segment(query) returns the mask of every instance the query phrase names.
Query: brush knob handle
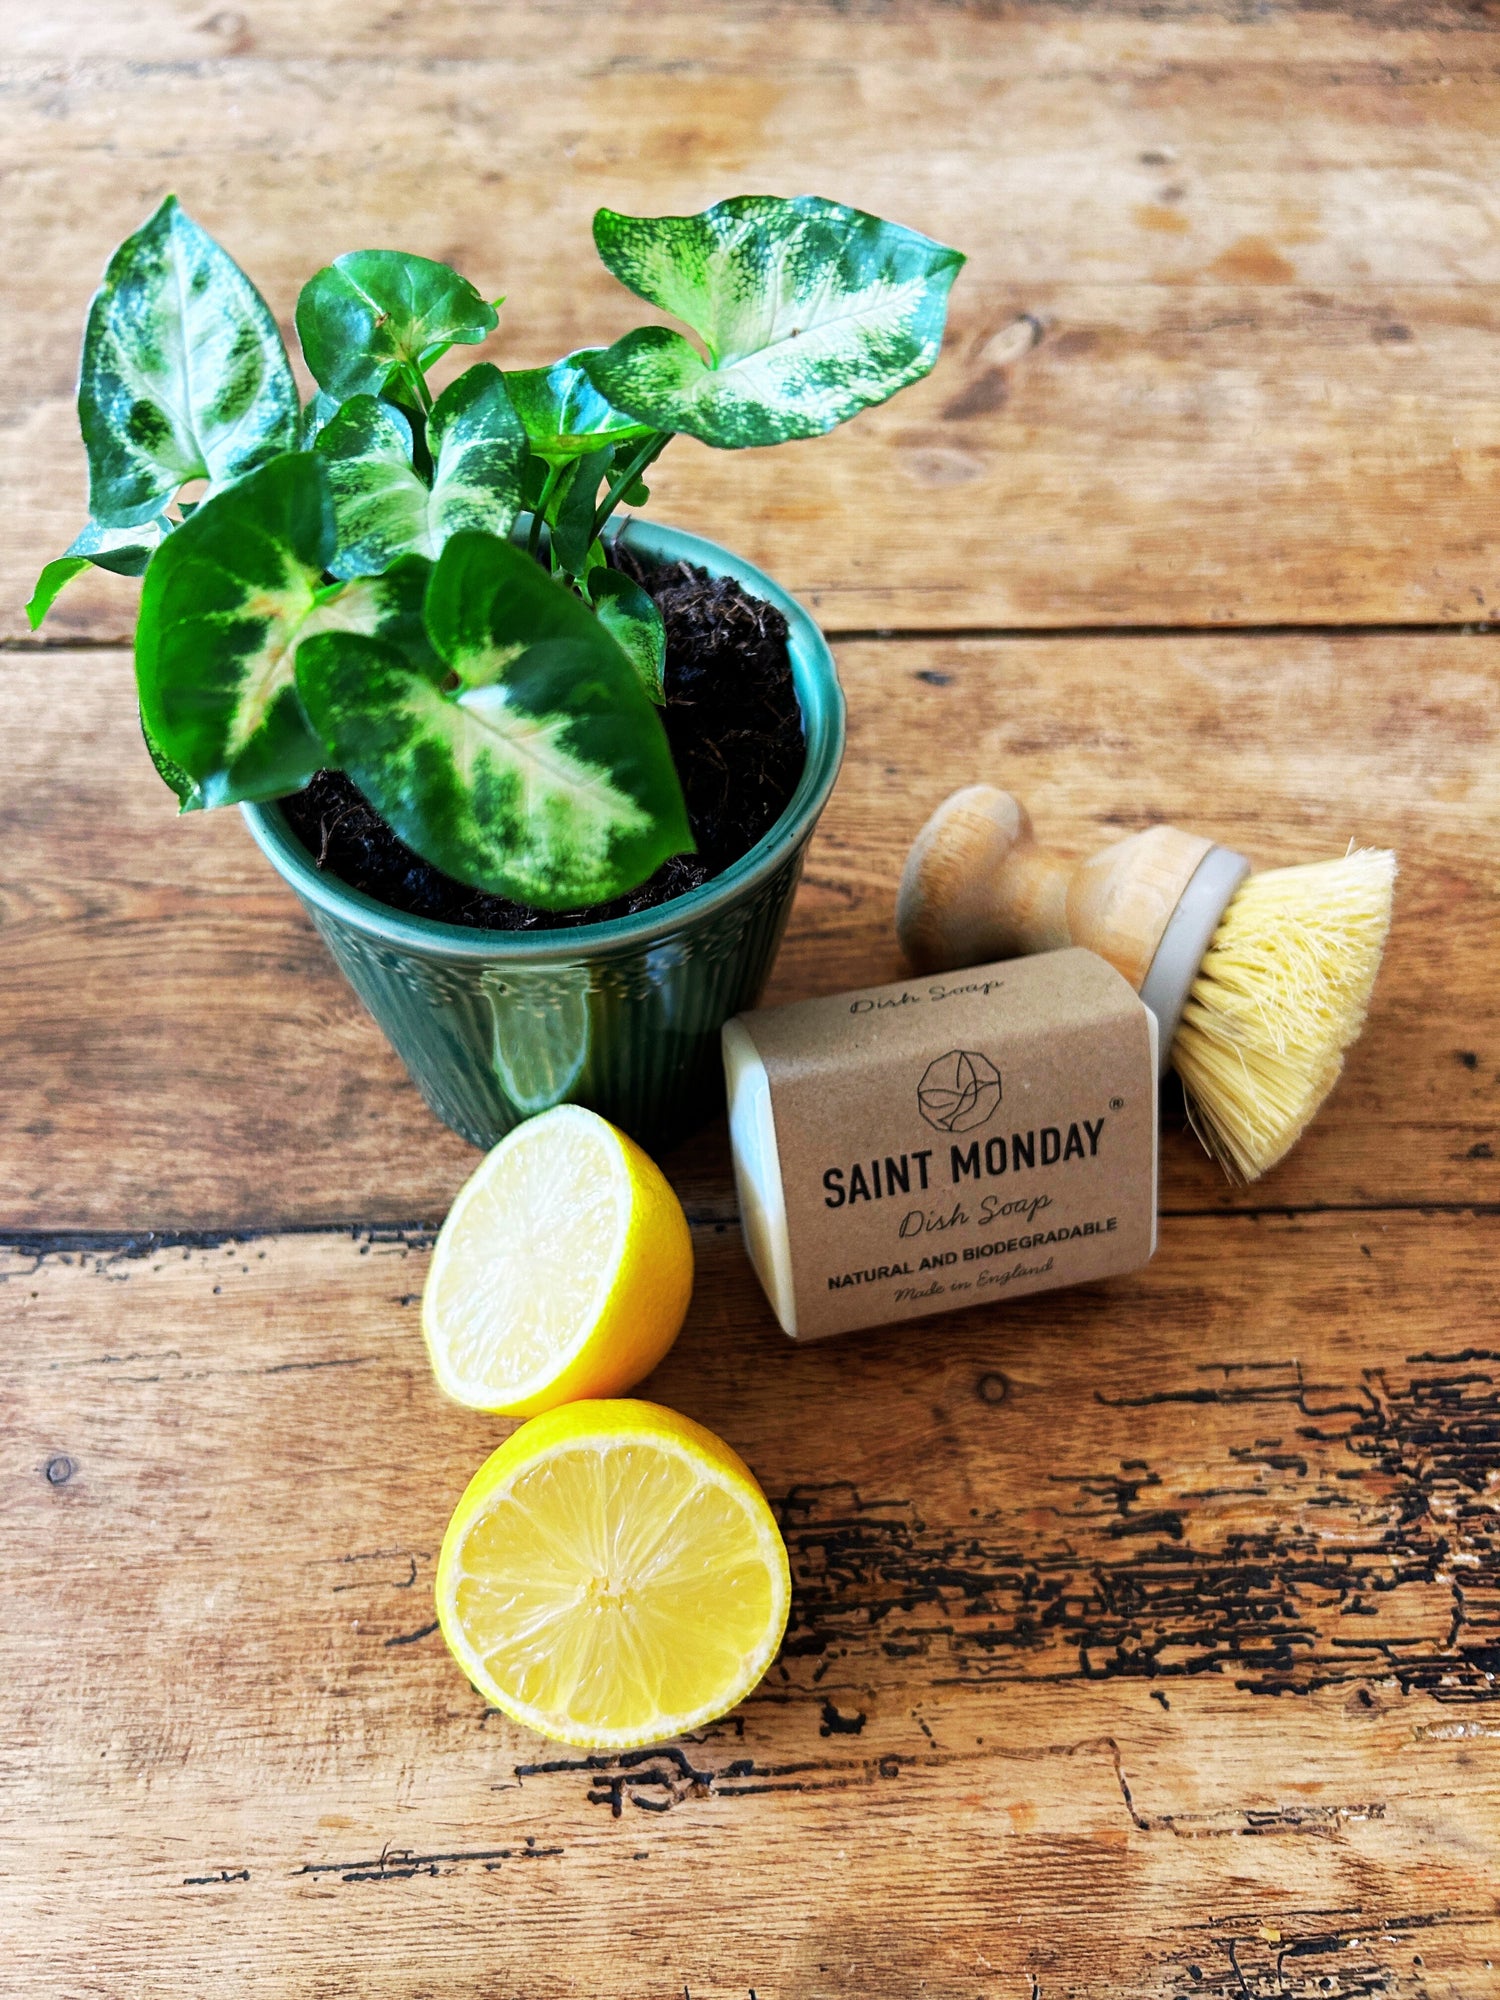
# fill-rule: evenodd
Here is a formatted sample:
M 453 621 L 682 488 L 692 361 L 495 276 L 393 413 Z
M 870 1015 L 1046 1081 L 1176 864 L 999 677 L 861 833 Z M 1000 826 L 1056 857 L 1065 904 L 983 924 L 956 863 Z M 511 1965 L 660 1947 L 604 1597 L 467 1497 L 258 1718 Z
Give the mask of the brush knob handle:
M 897 932 L 904 952 L 918 969 L 937 970 L 1064 947 L 1069 943 L 1065 905 L 1072 864 L 1038 847 L 1028 813 L 1016 798 L 989 785 L 973 785 L 953 793 L 928 820 L 911 847 L 898 891 Z
M 1011 794 L 978 784 L 952 794 L 921 830 L 909 854 L 898 893 L 897 926 L 902 947 L 918 969 L 939 970 L 1076 945 L 1098 952 L 1139 991 L 1175 909 L 1213 842 L 1164 825 L 1127 837 L 1085 861 L 1070 860 L 1037 846 L 1026 809 Z

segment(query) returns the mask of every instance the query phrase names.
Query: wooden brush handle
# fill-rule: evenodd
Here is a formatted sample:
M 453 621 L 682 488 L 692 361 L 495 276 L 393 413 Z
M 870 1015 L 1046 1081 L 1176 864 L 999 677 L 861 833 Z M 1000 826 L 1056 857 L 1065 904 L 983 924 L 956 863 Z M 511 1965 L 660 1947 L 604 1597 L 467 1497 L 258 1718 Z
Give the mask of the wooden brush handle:
M 917 969 L 941 970 L 1078 944 L 1110 961 L 1139 991 L 1177 902 L 1214 843 L 1165 825 L 1129 836 L 1085 861 L 1072 861 L 1037 846 L 1026 809 L 1011 794 L 980 784 L 954 793 L 923 827 L 908 856 L 898 897 L 897 928 L 903 948 Z

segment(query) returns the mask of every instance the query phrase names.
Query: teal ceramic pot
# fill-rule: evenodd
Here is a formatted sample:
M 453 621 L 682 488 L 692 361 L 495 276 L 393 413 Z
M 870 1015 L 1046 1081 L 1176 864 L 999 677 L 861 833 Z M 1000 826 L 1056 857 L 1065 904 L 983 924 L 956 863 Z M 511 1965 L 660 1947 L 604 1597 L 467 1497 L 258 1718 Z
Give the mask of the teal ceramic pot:
M 705 886 L 646 913 L 561 932 L 482 932 L 399 913 L 318 870 L 275 804 L 241 808 L 256 842 L 297 895 L 356 993 L 395 1047 L 432 1111 L 473 1144 L 487 1148 L 524 1119 L 562 1101 L 586 1104 L 658 1150 L 710 1116 L 723 1102 L 718 1030 L 730 1015 L 757 1002 L 780 941 L 809 840 L 838 773 L 844 745 L 844 704 L 831 651 L 810 616 L 766 575 L 709 541 L 674 529 L 635 522 L 627 530 L 629 547 L 650 561 L 685 560 L 728 577 L 783 611 L 806 739 L 806 765 L 793 799 L 779 821 L 742 859 Z

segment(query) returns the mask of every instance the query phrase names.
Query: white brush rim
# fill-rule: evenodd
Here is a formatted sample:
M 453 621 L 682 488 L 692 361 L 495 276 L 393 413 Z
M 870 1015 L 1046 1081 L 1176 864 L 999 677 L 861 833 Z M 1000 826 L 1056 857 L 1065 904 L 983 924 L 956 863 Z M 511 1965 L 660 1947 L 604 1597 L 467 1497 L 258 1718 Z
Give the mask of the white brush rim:
M 1158 1075 L 1164 1075 L 1170 1064 L 1172 1047 L 1189 993 L 1228 905 L 1252 869 L 1249 860 L 1231 849 L 1212 847 L 1192 875 L 1167 924 L 1140 990 L 1140 997 L 1155 1017 L 1159 1027 Z

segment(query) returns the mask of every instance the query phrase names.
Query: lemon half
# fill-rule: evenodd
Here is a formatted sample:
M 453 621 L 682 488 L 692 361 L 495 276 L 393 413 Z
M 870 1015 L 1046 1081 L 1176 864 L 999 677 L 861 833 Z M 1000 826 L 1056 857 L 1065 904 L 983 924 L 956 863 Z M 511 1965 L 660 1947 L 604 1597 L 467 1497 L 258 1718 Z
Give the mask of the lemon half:
M 785 1547 L 773 1514 L 750 1470 L 722 1440 L 689 1419 L 642 1400 L 603 1400 L 570 1404 L 524 1423 L 480 1468 L 460 1500 L 442 1542 L 435 1599 L 444 1639 L 476 1689 L 514 1720 L 548 1737 L 585 1749 L 626 1749 L 677 1736 L 727 1712 L 751 1691 L 774 1659 L 787 1622 L 791 1584 Z
M 437 1240 L 423 1293 L 422 1326 L 434 1371 L 444 1391 L 470 1408 L 525 1417 L 577 1398 L 615 1395 L 635 1385 L 663 1358 L 679 1332 L 693 1288 L 693 1254 L 689 1229 L 678 1199 L 658 1167 L 629 1138 L 596 1114 L 579 1106 L 560 1106 L 517 1127 L 489 1153 L 459 1193 Z

